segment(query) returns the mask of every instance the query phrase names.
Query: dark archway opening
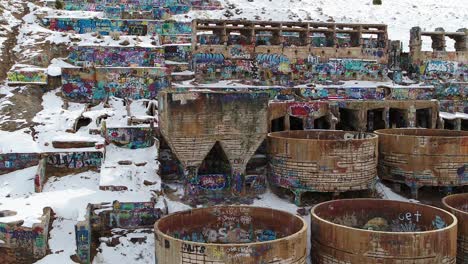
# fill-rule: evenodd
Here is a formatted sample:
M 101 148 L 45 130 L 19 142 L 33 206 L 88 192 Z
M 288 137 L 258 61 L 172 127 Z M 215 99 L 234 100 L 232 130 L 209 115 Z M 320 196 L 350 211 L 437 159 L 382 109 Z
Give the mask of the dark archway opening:
M 284 117 L 279 117 L 281 118 L 278 118 L 271 120 L 271 125 L 270 132 L 278 132 L 286 130 L 284 125 L 285 119 Z
M 294 117 L 295 116 L 290 116 L 289 120 L 290 122 L 290 130 L 304 130 L 304 122 L 302 118 Z
M 228 159 L 226 155 L 219 142 L 216 142 L 215 144 L 203 161 L 201 165 L 198 170 L 198 175 L 211 174 L 220 174 L 227 175 L 231 173 L 231 167 Z
M 326 116 L 323 116 L 314 120 L 314 129 L 330 129 L 331 127 L 331 125 L 328 120 Z
M 370 132 L 380 129 L 384 129 L 385 127 L 384 113 L 384 109 L 373 109 L 367 111 L 367 131 Z
M 456 128 L 456 120 L 454 120 L 444 119 L 444 125 L 443 129 L 451 130 L 455 130 Z
M 425 109 L 420 109 L 416 110 L 416 127 L 425 128 L 431 128 L 431 116 L 432 110 L 429 108 Z
M 75 131 L 79 131 L 80 129 L 80 128 L 88 126 L 92 121 L 92 119 L 91 118 L 81 117 L 80 117 L 77 121 L 75 129 Z
M 262 193 L 265 191 L 266 187 L 267 160 L 267 144 L 265 139 L 248 162 L 246 166 L 245 187 L 248 192 L 258 193 Z
M 389 115 L 390 127 L 393 128 L 404 128 L 408 127 L 407 113 L 406 115 L 407 110 L 401 109 L 397 109 L 391 108 L 390 111 Z
M 337 130 L 354 131 L 356 131 L 358 126 L 359 121 L 358 116 L 358 111 L 356 110 L 349 109 L 343 108 L 339 108 L 340 117 L 336 127 Z
M 461 130 L 468 131 L 468 120 L 464 119 L 462 119 L 461 122 Z

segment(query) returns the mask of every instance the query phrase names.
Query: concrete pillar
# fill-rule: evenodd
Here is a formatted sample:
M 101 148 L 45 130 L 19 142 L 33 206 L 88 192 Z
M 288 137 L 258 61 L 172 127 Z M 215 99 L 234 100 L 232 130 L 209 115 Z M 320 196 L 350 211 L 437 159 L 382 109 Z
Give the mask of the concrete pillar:
M 385 107 L 383 113 L 382 112 L 383 117 L 382 117 L 385 123 L 385 127 L 386 129 L 391 128 L 390 119 L 390 107 Z
M 230 178 L 231 193 L 235 196 L 241 196 L 245 191 L 245 166 L 233 165 L 232 167 L 231 180 Z
M 184 168 L 185 184 L 185 188 L 184 193 L 186 197 L 186 198 L 190 199 L 199 194 L 199 189 L 198 191 L 199 186 L 198 171 L 198 167 L 194 166 L 189 166 Z
M 366 132 L 367 130 L 367 109 L 363 109 L 365 110 L 359 110 L 358 113 L 358 123 L 356 129 L 357 127 L 357 131 L 362 132 Z

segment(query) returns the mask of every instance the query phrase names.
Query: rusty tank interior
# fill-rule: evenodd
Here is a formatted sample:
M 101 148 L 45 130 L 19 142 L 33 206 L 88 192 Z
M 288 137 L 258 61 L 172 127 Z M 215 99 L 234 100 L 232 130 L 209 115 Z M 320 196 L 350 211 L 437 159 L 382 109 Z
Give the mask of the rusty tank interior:
M 443 198 L 442 202 L 445 209 L 446 209 L 456 216 L 458 220 L 458 237 L 457 246 L 458 244 L 457 253 L 457 263 L 468 263 L 468 193 L 463 193 L 461 194 L 456 194 L 447 196 Z
M 313 264 L 332 263 L 455 263 L 456 247 L 457 220 L 454 215 L 441 209 L 421 204 L 389 200 L 367 199 L 347 199 L 325 202 L 317 205 L 311 209 L 311 240 L 312 246 L 311 253 Z
M 155 224 L 156 250 L 158 263 L 194 263 L 183 261 L 200 260 L 198 263 L 306 263 L 307 223 L 301 218 L 292 214 L 274 209 L 244 206 L 220 206 L 197 209 L 175 213 L 161 219 Z

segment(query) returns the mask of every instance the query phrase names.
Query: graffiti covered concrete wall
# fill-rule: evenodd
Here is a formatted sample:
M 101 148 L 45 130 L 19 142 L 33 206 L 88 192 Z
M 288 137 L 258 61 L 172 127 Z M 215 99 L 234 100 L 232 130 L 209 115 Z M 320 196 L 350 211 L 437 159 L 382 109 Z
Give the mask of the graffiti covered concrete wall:
M 441 60 L 429 60 L 420 68 L 421 74 L 423 74 L 425 79 L 443 79 L 447 80 L 452 79 L 457 79 L 463 81 L 468 81 L 468 62 L 447 61 Z
M 211 10 L 222 9 L 222 6 L 220 2 L 216 0 L 165 0 L 132 0 L 130 1 L 116 0 L 88 1 L 66 0 L 64 2 L 64 9 L 69 10 L 74 10 L 93 11 L 104 12 L 107 18 L 122 18 L 127 17 L 133 19 L 137 19 L 141 17 L 137 16 L 142 13 L 147 13 L 146 18 L 153 19 L 167 19 L 174 15 L 183 14 L 187 13 L 191 10 Z
M 98 68 L 62 68 L 62 91 L 65 97 L 71 101 L 78 102 L 84 102 L 101 101 L 111 96 L 122 98 L 139 99 L 151 99 L 155 98 L 160 90 L 169 86 L 169 81 L 166 76 L 166 68 L 157 67 L 153 68 L 127 68 L 117 67 L 109 68 L 102 67 Z
M 91 252 L 94 250 L 93 245 L 95 245 L 99 236 L 105 234 L 114 228 L 128 229 L 147 228 L 152 226 L 159 218 L 168 213 L 167 208 L 161 209 L 155 207 L 155 201 L 145 202 L 126 202 L 114 201 L 111 205 L 107 204 L 88 204 L 85 220 L 78 222 L 75 226 L 76 252 L 80 263 L 86 264 L 91 263 L 92 259 Z M 94 234 L 98 235 L 95 237 L 91 236 Z
M 0 245 L 0 263 L 32 263 L 44 257 L 47 253 L 48 247 L 49 227 L 51 224 L 53 213 L 51 208 L 44 208 L 42 217 L 40 218 L 40 222 L 33 224 L 30 228 L 22 226 L 22 222 L 6 223 L 0 222 L 0 241 L 4 241 Z
M 3 174 L 14 171 L 37 165 L 39 161 L 39 154 L 37 153 L 2 153 L 4 154 L 0 154 L 0 175 Z
M 123 67 L 158 67 L 164 65 L 164 49 L 161 47 L 148 48 L 144 47 L 126 47 L 92 46 L 79 46 L 73 48 L 68 58 L 70 62 L 77 66 L 81 66 L 85 65 L 90 66 Z
M 317 63 L 319 61 L 300 58 L 295 58 L 291 59 L 284 55 L 280 54 L 257 54 L 254 60 L 232 59 L 226 59 L 222 53 L 197 53 L 193 55 L 197 80 L 202 83 L 233 79 L 250 81 L 253 83 L 261 85 L 275 85 L 292 86 L 316 81 L 335 80 L 385 80 L 386 73 L 386 69 L 385 65 L 370 61 L 345 59 L 343 60 L 331 60 L 326 63 Z
M 27 83 L 36 84 L 47 84 L 48 75 L 46 74 L 46 70 L 44 69 L 24 69 L 22 70 L 14 70 L 7 73 L 7 82 L 11 84 L 29 84 Z
M 155 135 L 153 127 L 106 127 L 103 131 L 105 139 L 120 147 L 131 148 L 129 149 L 145 148 L 153 146 L 155 142 Z
M 51 30 L 63 32 L 73 32 L 81 34 L 96 32 L 102 35 L 110 35 L 111 32 L 118 32 L 123 35 L 127 35 L 146 36 L 146 35 L 173 36 L 184 35 L 188 37 L 190 44 L 191 28 L 191 23 L 172 21 L 148 20 L 124 20 L 92 18 L 72 18 L 53 17 L 44 19 L 43 23 Z
M 100 101 L 102 97 L 105 97 L 105 92 L 96 91 L 96 87 L 97 83 L 96 76 L 96 72 L 95 68 L 82 68 L 77 67 L 73 68 L 62 68 L 62 92 L 65 97 L 69 100 L 82 103 L 89 102 L 98 97 Z M 96 96 L 94 93 L 96 92 Z

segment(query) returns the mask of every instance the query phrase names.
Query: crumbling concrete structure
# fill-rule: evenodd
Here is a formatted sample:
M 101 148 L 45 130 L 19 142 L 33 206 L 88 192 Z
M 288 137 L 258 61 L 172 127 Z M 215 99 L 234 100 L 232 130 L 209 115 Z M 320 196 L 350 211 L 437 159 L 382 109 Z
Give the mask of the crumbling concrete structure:
M 311 253 L 313 263 L 321 264 L 336 263 L 385 263 L 394 264 L 408 262 L 425 264 L 434 263 L 455 263 L 456 251 L 457 220 L 454 215 L 437 208 L 425 205 L 397 201 L 370 199 L 356 199 L 352 200 L 338 200 L 326 202 L 316 205 L 311 211 L 311 240 L 312 244 Z
M 327 100 L 325 101 L 293 102 L 271 102 L 269 105 L 269 131 L 272 132 L 290 130 L 331 129 L 347 130 L 350 131 L 371 132 L 378 129 L 389 128 L 402 128 L 411 127 L 436 128 L 438 119 L 439 107 L 437 101 L 425 100 L 335 100 Z
M 383 179 L 398 183 L 403 183 L 410 187 L 414 197 L 417 197 L 418 189 L 423 186 L 439 186 L 449 188 L 468 185 L 468 132 L 464 131 L 434 130 L 430 129 L 386 129 L 375 131 L 379 136 L 379 177 Z
M 466 263 L 468 260 L 468 193 L 461 194 L 457 194 L 448 196 L 443 198 L 442 202 L 445 209 L 449 211 L 457 217 L 458 223 L 457 258 L 457 263 Z
M 263 92 L 235 92 L 194 90 L 186 92 L 163 91 L 159 97 L 159 110 L 160 130 L 162 135 L 184 168 L 186 181 L 185 194 L 187 199 L 196 199 L 205 195 L 211 196 L 231 194 L 237 196 L 252 192 L 258 189 L 265 189 L 256 185 L 264 183 L 264 175 L 250 174 L 248 169 L 250 161 L 265 139 L 267 134 L 267 114 L 268 94 Z
M 48 178 L 52 176 L 62 176 L 75 173 L 78 173 L 90 170 L 95 170 L 99 171 L 104 158 L 104 150 L 94 150 L 84 149 L 83 151 L 67 152 L 63 152 L 45 153 L 41 154 L 41 159 L 39 163 L 38 169 L 34 179 L 35 189 L 36 192 L 41 192 Z
M 431 60 L 464 62 L 465 64 L 468 60 L 468 43 L 467 38 L 468 34 L 468 30 L 464 28 L 460 29 L 456 32 L 445 32 L 442 27 L 435 30 L 437 31 L 425 32 L 418 27 L 413 27 L 410 32 L 410 56 L 412 63 L 421 64 Z M 433 51 L 422 51 L 422 39 L 423 35 L 432 38 L 432 47 Z M 446 38 L 452 38 L 455 42 L 455 52 L 446 51 Z
M 19 264 L 27 264 L 32 263 L 44 257 L 48 254 L 48 247 L 49 231 L 52 225 L 53 217 L 53 212 L 51 208 L 47 207 L 43 209 L 43 214 L 39 221 L 30 227 L 23 226 L 24 221 L 20 220 L 20 221 L 9 222 L 8 220 L 4 220 L 11 216 L 15 216 L 17 212 L 11 211 L 0 211 L 0 263 Z
M 156 263 L 172 263 L 231 264 L 239 263 L 248 264 L 266 263 L 305 264 L 307 256 L 306 252 L 307 242 L 307 225 L 302 218 L 285 212 L 267 208 L 239 206 L 218 206 L 175 213 L 159 220 L 154 226 L 155 234 Z
M 272 186 L 289 189 L 295 196 L 295 203 L 300 206 L 301 200 L 301 195 L 306 192 L 331 192 L 338 193 L 348 191 L 373 189 L 377 177 L 378 141 L 377 136 L 373 134 L 337 131 L 287 131 L 269 134 L 268 152 L 269 156 L 269 181 Z
M 320 79 L 364 79 L 381 80 L 385 79 L 383 65 L 388 62 L 388 47 L 387 26 L 375 24 L 347 24 L 303 22 L 279 22 L 228 20 L 193 20 L 192 42 L 195 70 L 199 81 L 213 81 L 221 79 L 240 79 L 262 84 L 291 86 Z
M 168 213 L 167 208 L 155 208 L 156 202 L 154 200 L 147 202 L 126 202 L 114 201 L 112 205 L 106 204 L 88 204 L 85 220 L 78 222 L 75 226 L 75 234 L 77 250 L 76 256 L 79 263 L 88 264 L 92 261 L 92 254 L 99 245 L 98 242 L 99 237 L 105 237 L 109 235 L 111 229 L 116 228 L 125 229 L 129 230 L 143 228 L 150 228 L 160 218 Z

